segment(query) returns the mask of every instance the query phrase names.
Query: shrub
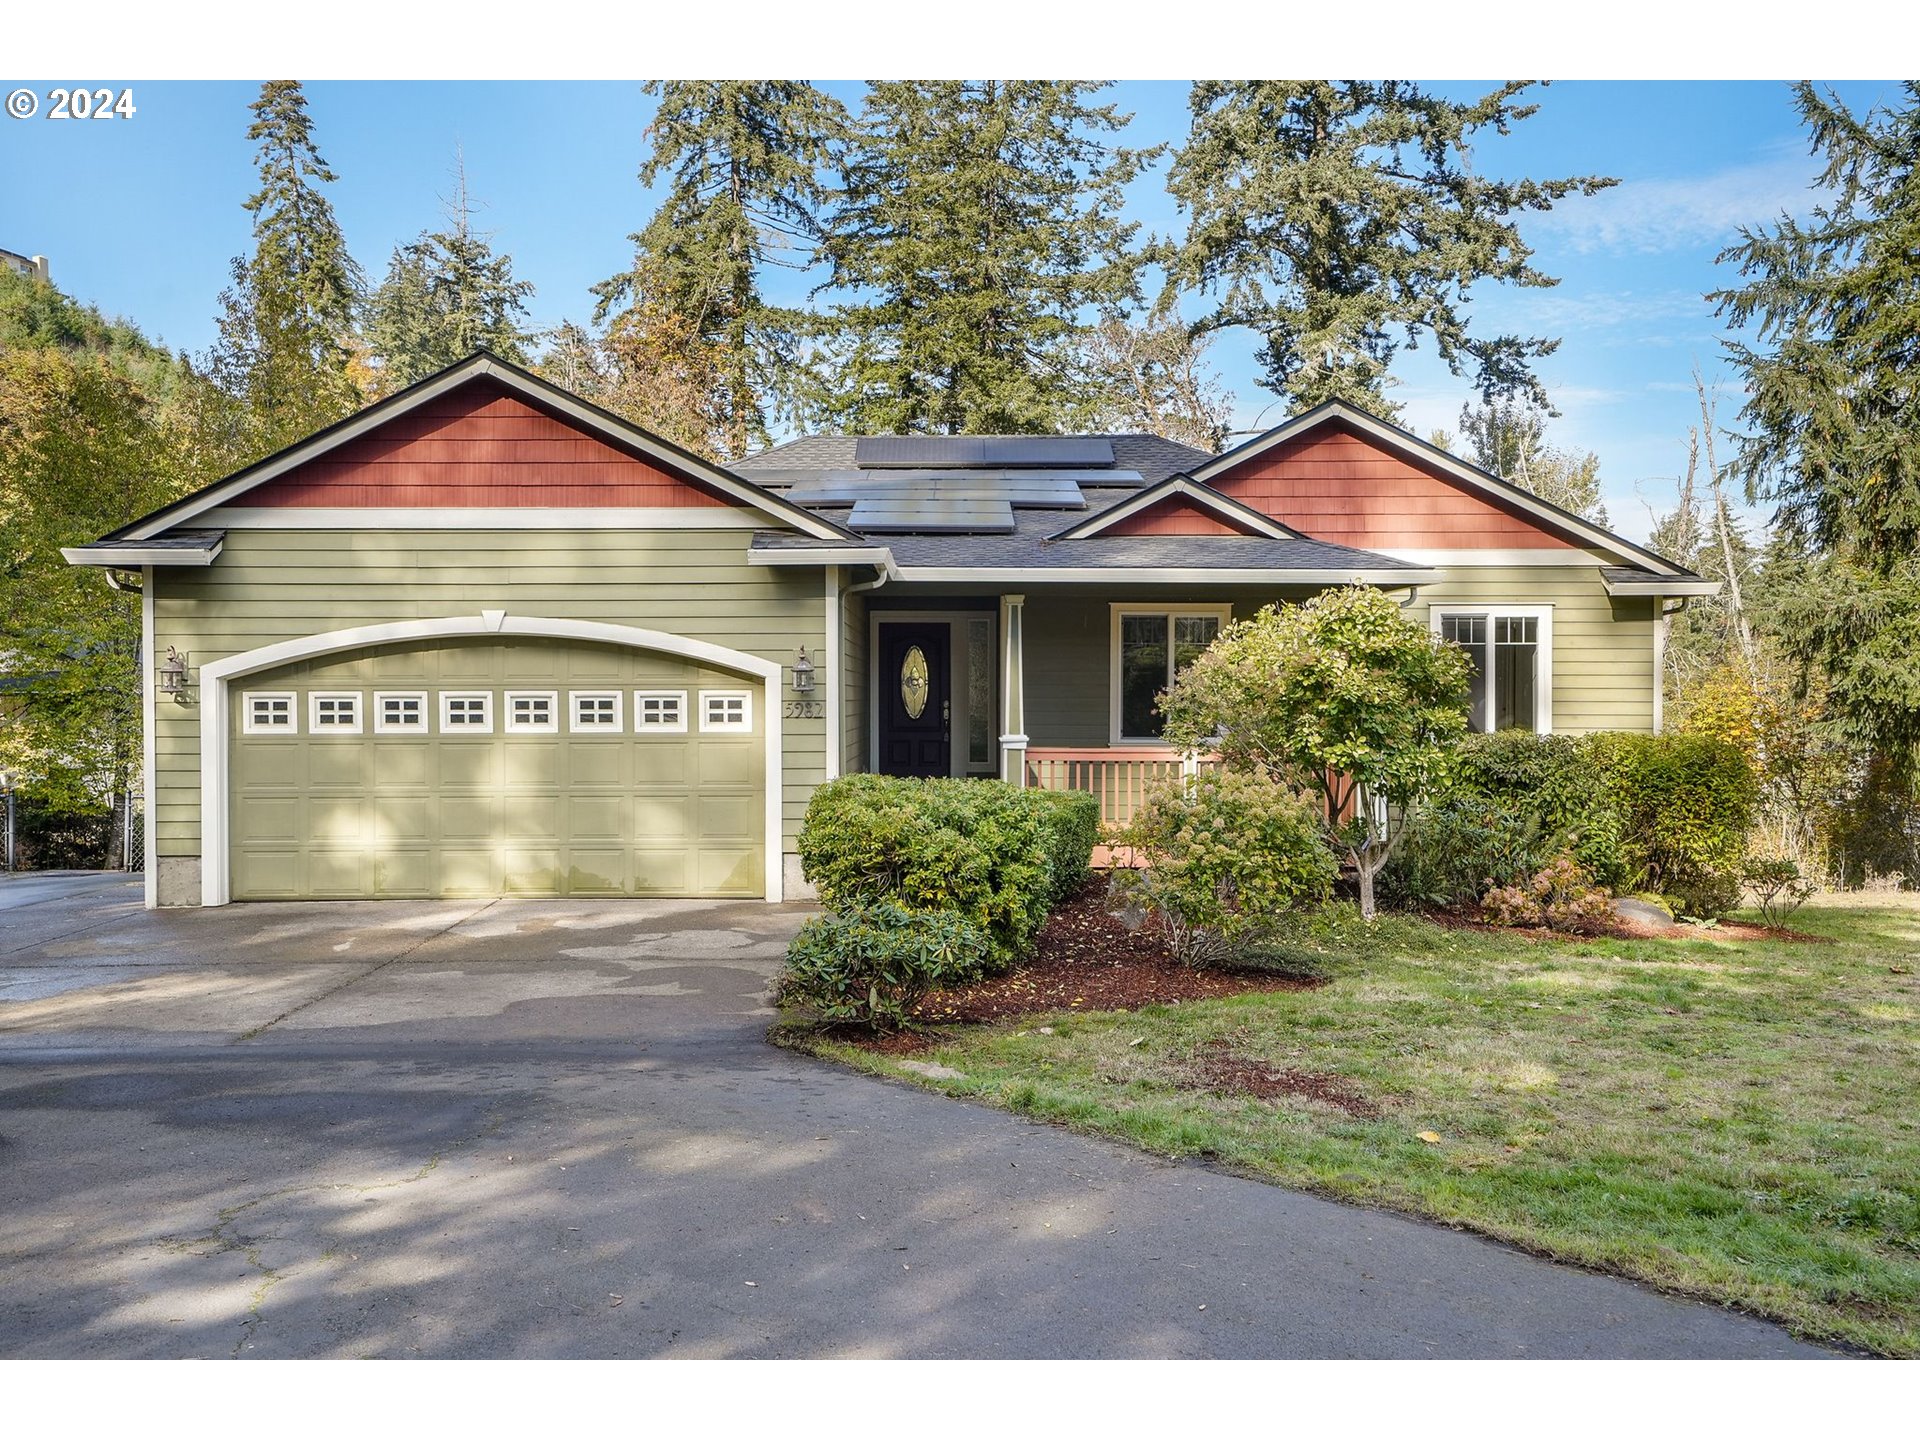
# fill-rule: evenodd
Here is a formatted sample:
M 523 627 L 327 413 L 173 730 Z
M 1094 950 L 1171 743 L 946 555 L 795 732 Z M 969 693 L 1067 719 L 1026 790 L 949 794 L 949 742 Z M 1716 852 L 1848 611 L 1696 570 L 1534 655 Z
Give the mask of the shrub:
M 1521 804 L 1501 797 L 1460 793 L 1419 808 L 1409 817 L 1398 848 L 1382 873 L 1382 891 L 1391 903 L 1409 907 L 1456 907 L 1476 903 L 1489 887 L 1518 885 L 1544 865 L 1553 851 L 1538 814 Z
M 1159 920 L 1177 957 L 1189 965 L 1216 964 L 1233 958 L 1292 908 L 1326 900 L 1337 870 L 1313 809 L 1289 791 L 1257 775 L 1220 770 L 1155 788 L 1124 834 L 1123 843 L 1133 847 L 1149 868 L 1114 873 L 1115 898 L 1140 906 Z
M 807 919 L 790 945 L 777 993 L 782 1002 L 808 1005 L 828 1022 L 861 1024 L 877 1030 L 897 1028 L 907 1022 L 915 1004 L 928 990 L 973 979 L 981 973 L 988 955 L 988 939 L 977 925 L 953 912 L 911 910 L 891 901 Z
M 1686 914 L 1712 919 L 1738 904 L 1740 870 L 1758 796 L 1754 772 L 1737 746 L 1717 737 L 1705 735 L 1639 735 L 1610 733 L 1588 737 L 1587 744 L 1599 767 L 1609 799 L 1621 817 L 1629 859 L 1641 884 L 1676 898 Z
M 1053 875 L 1053 900 L 1057 904 L 1074 895 L 1090 878 L 1092 853 L 1100 838 L 1101 816 L 1099 798 L 1085 792 L 1028 790 L 1023 792 L 1029 802 L 1038 807 L 1050 833 L 1049 852 Z
M 1814 893 L 1815 885 L 1804 877 L 1794 860 L 1783 858 L 1756 858 L 1748 861 L 1743 871 L 1745 886 L 1752 894 L 1766 924 L 1779 927 Z
M 967 919 L 986 934 L 991 968 L 1004 969 L 1026 956 L 1056 897 L 1063 892 L 1063 870 L 1083 880 L 1091 854 L 1091 829 L 1084 823 L 1084 807 L 994 780 L 918 780 L 857 774 L 820 786 L 809 806 L 798 843 L 804 870 L 828 910 L 849 910 L 888 900 L 914 911 L 950 911 Z
M 1545 925 L 1554 930 L 1580 934 L 1593 934 L 1613 921 L 1614 915 L 1610 891 L 1594 884 L 1592 873 L 1563 851 L 1522 885 L 1495 886 L 1482 899 L 1489 919 L 1496 925 L 1521 926 Z
M 1457 752 L 1454 770 L 1443 798 L 1472 797 L 1497 803 L 1513 813 L 1532 818 L 1537 827 L 1539 859 L 1524 871 L 1530 874 L 1560 849 L 1567 849 L 1603 883 L 1618 886 L 1630 879 L 1630 867 L 1623 839 L 1621 818 L 1606 785 L 1606 778 L 1587 742 L 1566 736 L 1507 731 L 1466 737 Z

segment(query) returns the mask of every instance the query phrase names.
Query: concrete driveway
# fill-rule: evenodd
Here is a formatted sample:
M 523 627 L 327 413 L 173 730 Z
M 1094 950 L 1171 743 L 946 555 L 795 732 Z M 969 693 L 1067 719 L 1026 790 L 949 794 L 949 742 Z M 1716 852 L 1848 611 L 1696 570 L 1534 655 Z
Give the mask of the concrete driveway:
M 810 1061 L 766 1046 L 766 985 L 802 909 L 749 904 L 543 902 L 311 904 L 145 913 L 135 885 L 110 876 L 0 881 L 0 1354 L 12 1356 L 1786 1356 L 1817 1353 L 1763 1323 L 1534 1260 L 1466 1235 L 1175 1164 Z

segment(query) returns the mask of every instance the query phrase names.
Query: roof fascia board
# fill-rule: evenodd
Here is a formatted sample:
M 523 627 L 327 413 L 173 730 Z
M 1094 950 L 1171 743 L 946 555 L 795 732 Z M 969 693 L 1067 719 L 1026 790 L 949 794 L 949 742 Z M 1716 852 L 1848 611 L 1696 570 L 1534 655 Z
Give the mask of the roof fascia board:
M 148 539 L 310 461 L 472 380 L 489 377 L 537 404 L 560 411 L 581 427 L 616 444 L 638 450 L 721 492 L 772 515 L 816 539 L 852 539 L 851 533 L 740 477 L 650 435 L 618 417 L 588 405 L 547 382 L 493 356 L 480 353 L 231 476 L 112 533 L 110 539 Z
M 1530 517 L 1576 535 L 1589 544 L 1660 574 L 1675 574 L 1680 568 L 1670 561 L 1503 480 L 1462 461 L 1430 443 L 1345 402 L 1332 399 L 1212 459 L 1192 471 L 1193 478 L 1206 483 L 1230 469 L 1331 420 L 1340 419 L 1399 453 L 1438 467 L 1455 480 L 1526 512 Z
M 70 566 L 91 566 L 123 569 L 145 567 L 205 567 L 211 565 L 221 552 L 225 541 L 219 540 L 208 547 L 191 549 L 168 546 L 104 546 L 86 545 L 61 548 L 63 557 Z
M 1435 584 L 1443 578 L 1440 571 L 1428 569 L 1386 570 L 1287 570 L 1272 568 L 1227 569 L 1118 567 L 1104 568 L 995 568 L 898 566 L 897 575 L 903 581 L 940 582 L 1074 583 L 1157 584 L 1315 584 L 1320 585 L 1363 584 L 1389 588 Z
M 747 551 L 749 565 L 776 567 L 859 564 L 876 565 L 890 570 L 893 566 L 893 556 L 887 547 L 823 547 L 784 547 L 752 548 Z
M 1609 580 L 1602 576 L 1603 584 L 1608 595 L 1619 597 L 1713 597 L 1722 590 L 1722 582 L 1698 578 L 1683 579 L 1651 577 L 1644 580 Z
M 1275 539 L 1301 539 L 1300 534 L 1245 503 L 1198 483 L 1184 475 L 1174 475 L 1048 537 L 1054 541 L 1088 538 L 1101 534 L 1112 526 L 1160 502 L 1175 498 L 1184 498 L 1223 519 L 1252 527 L 1258 534 Z

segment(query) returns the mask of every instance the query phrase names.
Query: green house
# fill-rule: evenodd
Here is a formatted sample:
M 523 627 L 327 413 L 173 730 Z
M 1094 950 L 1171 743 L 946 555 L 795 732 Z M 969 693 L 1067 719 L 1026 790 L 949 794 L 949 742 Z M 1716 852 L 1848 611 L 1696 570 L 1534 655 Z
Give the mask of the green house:
M 1375 585 L 1476 658 L 1476 728 L 1658 730 L 1664 617 L 1714 584 L 1349 406 L 1325 405 L 1219 456 L 1148 435 L 808 437 L 721 468 L 496 358 L 480 354 L 66 557 L 143 594 L 148 905 L 214 905 L 249 899 L 552 895 L 805 897 L 795 837 L 813 788 L 841 772 L 987 776 L 1098 793 L 1109 821 L 1123 821 L 1155 778 L 1204 761 L 1162 743 L 1154 697 L 1228 619 L 1334 585 Z

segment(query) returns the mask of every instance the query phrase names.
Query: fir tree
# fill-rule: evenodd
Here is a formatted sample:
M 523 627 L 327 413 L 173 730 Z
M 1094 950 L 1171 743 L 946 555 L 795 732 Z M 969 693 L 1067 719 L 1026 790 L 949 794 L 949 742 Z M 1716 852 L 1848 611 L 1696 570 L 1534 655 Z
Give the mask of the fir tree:
M 304 93 L 297 81 L 270 81 L 250 108 L 255 118 L 246 135 L 258 143 L 259 187 L 243 204 L 253 219 L 254 252 L 232 261 L 232 284 L 221 296 L 220 338 L 209 361 L 212 373 L 239 407 L 240 447 L 255 456 L 271 452 L 349 413 L 362 399 L 349 376 L 352 331 L 363 280 L 321 186 L 337 179 L 316 148 Z
M 846 156 L 825 247 L 832 274 L 822 289 L 849 296 L 826 322 L 834 366 L 821 401 L 828 419 L 869 432 L 1047 432 L 1067 426 L 1095 395 L 1074 350 L 1092 319 L 1137 301 L 1140 257 L 1129 248 L 1137 226 L 1121 221 L 1122 189 L 1153 153 L 1114 148 L 1105 138 L 1129 122 L 1114 107 L 1090 102 L 1102 85 L 1073 82 L 874 82 Z
M 512 257 L 493 253 L 489 237 L 471 226 L 474 207 L 468 193 L 463 162 L 456 171 L 456 194 L 446 207 L 447 226 L 395 249 L 386 279 L 369 300 L 368 342 L 379 362 L 378 391 L 386 394 L 414 383 L 482 349 L 523 365 L 527 359 L 521 325 L 533 284 L 512 279 Z
M 651 333 L 682 329 L 718 351 L 727 397 L 723 449 L 735 458 L 767 438 L 768 414 L 788 387 L 796 360 L 795 315 L 765 299 L 760 283 L 764 266 L 805 269 L 821 236 L 816 213 L 826 194 L 819 176 L 847 122 L 839 102 L 803 81 L 653 81 L 644 88 L 661 100 L 652 126 L 653 148 L 639 175 L 644 185 L 669 176 L 668 195 L 647 227 L 633 236 L 637 255 L 633 268 L 595 288 L 601 300 L 595 318 L 643 311 L 637 325 Z
M 1824 200 L 1806 223 L 1786 216 L 1766 230 L 1748 230 L 1719 259 L 1739 264 L 1743 283 L 1709 295 L 1733 324 L 1755 333 L 1727 345 L 1747 394 L 1734 462 L 1752 499 L 1773 501 L 1786 543 L 1799 557 L 1775 609 L 1782 641 L 1825 700 L 1833 730 L 1883 772 L 1908 785 L 1920 764 L 1920 408 L 1915 405 L 1916 335 L 1920 335 L 1920 81 L 1903 86 L 1904 105 L 1857 115 L 1804 82 L 1794 91 L 1815 154 L 1822 157 Z
M 1547 403 L 1531 364 L 1556 349 L 1558 341 L 1512 335 L 1477 337 L 1468 331 L 1466 300 L 1470 287 L 1484 279 L 1537 287 L 1557 283 L 1528 263 L 1531 255 L 1511 214 L 1546 209 L 1569 193 L 1589 194 L 1617 182 L 1601 177 L 1505 181 L 1478 174 L 1468 160 L 1472 137 L 1488 127 L 1503 134 L 1538 108 L 1513 101 L 1531 82 L 1511 82 L 1469 105 L 1445 101 L 1408 82 L 1207 81 L 1192 87 L 1190 135 L 1170 170 L 1169 189 L 1190 217 L 1184 242 L 1168 257 L 1172 283 L 1218 298 L 1200 329 L 1249 328 L 1260 338 L 1264 384 L 1301 411 L 1332 397 L 1383 410 L 1390 362 L 1400 345 L 1430 340 L 1455 374 L 1471 373 L 1484 398 L 1517 394 Z

